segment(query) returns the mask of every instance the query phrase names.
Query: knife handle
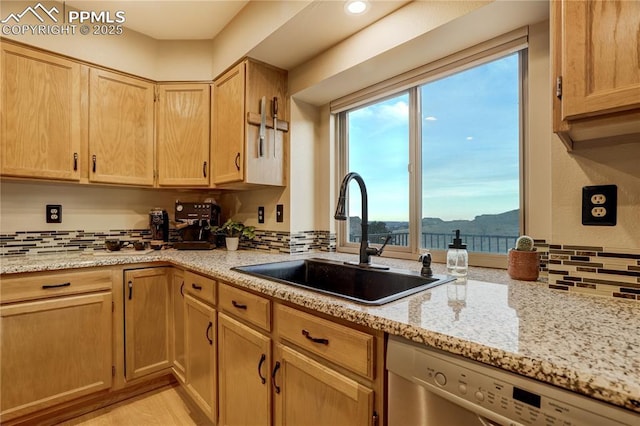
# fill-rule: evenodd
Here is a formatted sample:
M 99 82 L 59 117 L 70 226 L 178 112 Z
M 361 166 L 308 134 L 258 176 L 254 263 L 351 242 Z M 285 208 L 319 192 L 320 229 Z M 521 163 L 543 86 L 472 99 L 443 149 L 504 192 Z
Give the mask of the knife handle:
M 276 118 L 277 118 L 278 112 L 278 99 L 279 98 L 275 97 L 273 99 L 273 107 L 272 105 L 273 117 Z

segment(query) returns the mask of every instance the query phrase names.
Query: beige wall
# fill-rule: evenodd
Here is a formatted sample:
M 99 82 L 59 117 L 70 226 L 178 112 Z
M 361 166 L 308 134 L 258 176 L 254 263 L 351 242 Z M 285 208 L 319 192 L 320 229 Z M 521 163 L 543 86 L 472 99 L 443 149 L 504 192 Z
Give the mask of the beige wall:
M 551 92 L 550 87 L 549 20 L 529 26 L 528 72 L 527 79 L 528 83 L 527 98 L 527 116 L 524 123 L 527 143 L 523 152 L 524 204 L 525 202 L 524 227 L 525 233 L 539 239 L 549 240 L 551 236 L 551 217 L 552 211 L 551 188 L 551 147 L 552 143 L 551 122 Z
M 591 245 L 618 248 L 640 249 L 640 143 L 619 145 L 593 144 L 584 143 L 571 152 L 567 152 L 562 142 L 554 134 L 552 148 L 552 198 L 553 208 L 552 239 L 554 243 Z M 581 226 L 581 198 L 583 185 L 615 184 L 618 188 L 618 213 L 616 226 Z
M 148 228 L 148 212 L 155 207 L 161 207 L 168 211 L 170 219 L 174 219 L 174 206 L 176 199 L 183 201 L 202 201 L 206 198 L 216 196 L 205 191 L 201 193 L 118 187 L 107 187 L 88 185 L 18 181 L 11 182 L 3 181 L 0 187 L 0 232 L 70 230 L 100 231 L 122 229 L 141 229 Z M 45 218 L 45 208 L 46 204 L 62 204 L 62 224 L 47 224 Z
M 305 0 L 274 2 L 266 1 L 252 1 L 245 6 L 213 41 L 212 48 L 212 75 L 216 77 L 241 58 L 249 54 L 251 50 L 276 30 L 308 5 L 311 1 Z
M 89 34 L 84 36 L 78 33 L 65 35 L 10 35 L 4 37 L 40 48 L 79 59 L 83 61 L 129 73 L 154 80 L 167 81 L 212 80 L 212 70 L 211 41 L 159 41 L 124 27 L 123 34 L 106 36 Z M 12 12 L 20 13 L 28 3 L 22 1 L 1 1 L 1 16 L 6 16 Z M 42 2 L 47 8 L 56 5 L 61 9 L 59 2 Z

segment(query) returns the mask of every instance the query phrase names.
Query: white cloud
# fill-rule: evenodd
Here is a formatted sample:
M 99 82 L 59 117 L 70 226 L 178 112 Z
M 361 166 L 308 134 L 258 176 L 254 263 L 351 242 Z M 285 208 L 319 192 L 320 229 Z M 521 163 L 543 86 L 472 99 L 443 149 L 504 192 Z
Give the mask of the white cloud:
M 437 121 L 438 119 L 436 117 L 432 116 L 428 116 L 423 119 L 426 121 Z
M 474 137 L 469 136 L 465 139 L 469 141 L 474 139 L 472 138 Z

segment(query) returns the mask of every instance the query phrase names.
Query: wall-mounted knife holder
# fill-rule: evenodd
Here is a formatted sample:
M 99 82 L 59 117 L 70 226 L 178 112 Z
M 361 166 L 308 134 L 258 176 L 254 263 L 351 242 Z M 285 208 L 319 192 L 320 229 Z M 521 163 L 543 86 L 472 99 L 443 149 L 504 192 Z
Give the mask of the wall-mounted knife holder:
M 258 113 L 247 112 L 247 122 L 252 125 L 260 126 L 261 120 L 261 115 Z M 289 122 L 281 119 L 278 116 L 277 123 L 277 130 L 285 132 L 289 132 Z M 265 122 L 267 128 L 273 129 L 273 117 L 266 117 Z

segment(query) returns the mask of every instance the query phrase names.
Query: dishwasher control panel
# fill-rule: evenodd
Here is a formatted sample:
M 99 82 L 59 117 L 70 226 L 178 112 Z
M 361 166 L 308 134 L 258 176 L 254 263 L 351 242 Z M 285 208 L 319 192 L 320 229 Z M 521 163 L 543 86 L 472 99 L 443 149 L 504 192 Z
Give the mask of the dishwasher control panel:
M 516 426 L 522 425 L 563 426 L 604 426 L 635 425 L 640 424 L 640 414 L 614 406 L 528 378 L 457 356 L 411 343 L 391 336 L 387 350 L 387 368 L 390 373 L 398 374 L 433 393 L 457 405 L 478 415 L 480 419 L 490 420 L 489 424 Z

